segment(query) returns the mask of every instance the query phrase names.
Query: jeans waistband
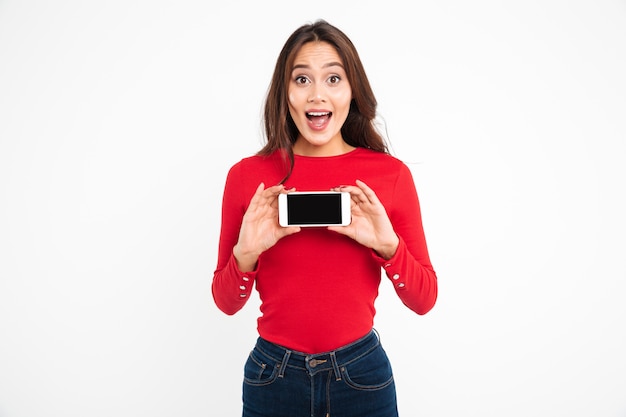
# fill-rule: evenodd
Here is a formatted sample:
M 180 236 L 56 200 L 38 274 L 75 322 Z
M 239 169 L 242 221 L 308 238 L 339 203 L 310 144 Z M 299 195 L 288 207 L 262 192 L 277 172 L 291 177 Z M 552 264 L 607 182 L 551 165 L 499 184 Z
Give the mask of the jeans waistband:
M 302 370 L 307 370 L 311 373 L 316 373 L 323 370 L 334 369 L 338 380 L 341 374 L 339 368 L 359 359 L 380 345 L 380 339 L 376 330 L 371 330 L 367 335 L 347 345 L 332 351 L 315 354 L 308 354 L 292 350 L 273 343 L 259 337 L 257 341 L 256 348 L 281 364 L 280 368 L 279 376 L 282 376 L 286 368 L 290 367 Z

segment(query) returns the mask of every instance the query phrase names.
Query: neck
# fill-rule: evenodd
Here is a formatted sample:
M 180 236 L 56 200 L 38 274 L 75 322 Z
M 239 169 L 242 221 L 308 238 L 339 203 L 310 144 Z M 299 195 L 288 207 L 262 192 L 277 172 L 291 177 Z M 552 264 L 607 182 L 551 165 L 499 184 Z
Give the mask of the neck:
M 328 143 L 324 145 L 314 145 L 301 138 L 294 143 L 293 150 L 295 155 L 314 157 L 324 157 L 341 155 L 350 152 L 356 148 L 343 141 L 334 144 Z

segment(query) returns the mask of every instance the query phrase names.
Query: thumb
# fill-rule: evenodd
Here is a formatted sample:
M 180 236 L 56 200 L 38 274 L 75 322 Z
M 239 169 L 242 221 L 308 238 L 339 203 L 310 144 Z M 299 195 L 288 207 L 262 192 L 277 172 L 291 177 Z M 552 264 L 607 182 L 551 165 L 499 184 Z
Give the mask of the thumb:
M 301 227 L 297 226 L 293 226 L 289 227 L 281 227 L 281 229 L 279 233 L 280 238 L 291 235 L 297 233 L 301 231 Z

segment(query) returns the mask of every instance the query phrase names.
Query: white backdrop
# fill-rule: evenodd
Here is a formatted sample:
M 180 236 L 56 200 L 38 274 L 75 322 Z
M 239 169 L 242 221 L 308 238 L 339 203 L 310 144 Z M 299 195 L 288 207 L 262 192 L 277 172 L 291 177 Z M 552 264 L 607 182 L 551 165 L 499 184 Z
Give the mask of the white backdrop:
M 0 0 L 0 417 L 239 416 L 242 365 L 255 340 L 258 298 L 232 318 L 221 313 L 213 303 L 209 289 L 216 260 L 221 192 L 228 167 L 261 147 L 260 112 L 275 60 L 287 36 L 301 24 L 323 17 L 345 31 L 357 46 L 377 96 L 395 156 L 410 164 L 420 196 L 431 257 L 439 277 L 440 297 L 434 310 L 422 318 L 405 309 L 384 280 L 375 321 L 396 372 L 401 416 L 415 416 L 626 416 L 625 188 L 626 128 L 626 3 L 622 1 L 394 1 L 298 2 L 286 1 L 238 2 L 117 0 L 107 2 Z

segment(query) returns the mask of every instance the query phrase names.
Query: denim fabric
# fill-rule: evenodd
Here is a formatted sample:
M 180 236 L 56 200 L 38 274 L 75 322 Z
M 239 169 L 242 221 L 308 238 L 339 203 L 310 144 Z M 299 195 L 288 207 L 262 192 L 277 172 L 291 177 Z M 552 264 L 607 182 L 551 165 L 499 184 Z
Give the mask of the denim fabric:
M 312 355 L 292 351 L 259 338 L 244 367 L 243 398 L 243 417 L 397 417 L 396 392 L 391 366 L 377 333 L 373 331 L 364 337 L 335 351 Z

